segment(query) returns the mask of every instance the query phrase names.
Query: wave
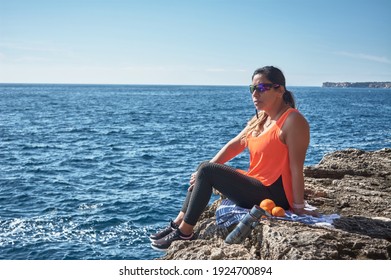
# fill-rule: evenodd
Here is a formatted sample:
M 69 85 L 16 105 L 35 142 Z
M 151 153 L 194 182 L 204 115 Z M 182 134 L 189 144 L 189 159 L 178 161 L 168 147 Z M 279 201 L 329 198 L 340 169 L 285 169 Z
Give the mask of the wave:
M 6 220 L 0 220 L 0 259 L 68 259 L 70 254 L 75 256 L 78 259 L 97 259 L 101 258 L 106 259 L 114 257 L 108 256 L 102 251 L 99 256 L 88 254 L 83 256 L 82 252 L 94 249 L 97 245 L 107 247 L 107 250 L 123 246 L 131 246 L 145 244 L 149 242 L 148 237 L 150 230 L 149 226 L 139 227 L 135 226 L 133 222 L 115 218 L 110 218 L 98 221 L 94 220 L 85 221 L 77 220 L 71 217 L 45 216 L 25 218 L 18 218 Z M 23 250 L 25 253 L 20 252 L 15 254 L 18 250 Z M 127 254 L 122 257 L 127 258 Z M 28 253 L 26 256 L 26 249 Z

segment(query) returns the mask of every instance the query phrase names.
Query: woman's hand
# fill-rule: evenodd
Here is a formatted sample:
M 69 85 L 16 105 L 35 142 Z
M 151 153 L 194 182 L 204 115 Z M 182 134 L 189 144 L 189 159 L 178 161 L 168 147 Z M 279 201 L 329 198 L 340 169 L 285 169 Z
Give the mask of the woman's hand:
M 313 210 L 308 210 L 304 208 L 293 208 L 293 212 L 298 215 L 310 215 L 316 217 L 320 217 L 320 215 L 317 211 Z
M 191 191 L 193 189 L 195 182 L 195 180 L 197 172 L 194 172 L 191 176 L 189 183 L 190 185 L 188 189 L 188 191 Z

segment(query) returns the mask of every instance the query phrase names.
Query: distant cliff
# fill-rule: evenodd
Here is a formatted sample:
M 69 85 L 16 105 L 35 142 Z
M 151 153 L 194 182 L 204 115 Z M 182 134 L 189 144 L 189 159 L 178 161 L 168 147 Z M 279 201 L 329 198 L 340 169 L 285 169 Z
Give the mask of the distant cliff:
M 322 86 L 323 87 L 334 87 L 353 88 L 391 88 L 391 82 L 345 82 L 324 82 Z

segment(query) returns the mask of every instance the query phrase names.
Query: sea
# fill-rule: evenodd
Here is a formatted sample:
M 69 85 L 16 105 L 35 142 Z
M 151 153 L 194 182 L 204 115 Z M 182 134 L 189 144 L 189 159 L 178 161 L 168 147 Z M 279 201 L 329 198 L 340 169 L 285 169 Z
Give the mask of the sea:
M 103 85 L 36 84 L 0 84 L 0 260 L 146 260 L 160 258 L 163 254 L 150 248 L 149 234 L 166 225 L 178 213 L 186 193 L 190 177 L 200 162 L 212 158 L 224 144 L 242 130 L 255 111 L 248 88 L 243 86 Z M 299 87 L 288 87 L 295 95 L 297 106 L 310 123 L 311 137 L 305 165 L 315 165 L 328 153 L 338 150 L 353 148 L 371 151 L 391 146 L 391 89 Z M 247 170 L 249 157 L 246 151 L 226 164 Z

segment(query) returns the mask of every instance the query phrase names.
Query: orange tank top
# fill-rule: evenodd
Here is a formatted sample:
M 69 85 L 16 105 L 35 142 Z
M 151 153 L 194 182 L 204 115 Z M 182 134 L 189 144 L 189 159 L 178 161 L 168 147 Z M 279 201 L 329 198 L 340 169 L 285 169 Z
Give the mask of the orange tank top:
M 250 155 L 250 164 L 248 172 L 238 170 L 242 173 L 257 179 L 265 186 L 269 186 L 277 180 L 282 175 L 282 181 L 285 193 L 289 203 L 292 207 L 293 198 L 292 193 L 292 180 L 289 162 L 288 148 L 286 144 L 282 143 L 279 137 L 283 125 L 288 116 L 293 112 L 299 112 L 296 109 L 290 108 L 282 115 L 270 129 L 263 132 L 259 136 L 254 137 L 250 134 L 247 138 L 247 144 Z

